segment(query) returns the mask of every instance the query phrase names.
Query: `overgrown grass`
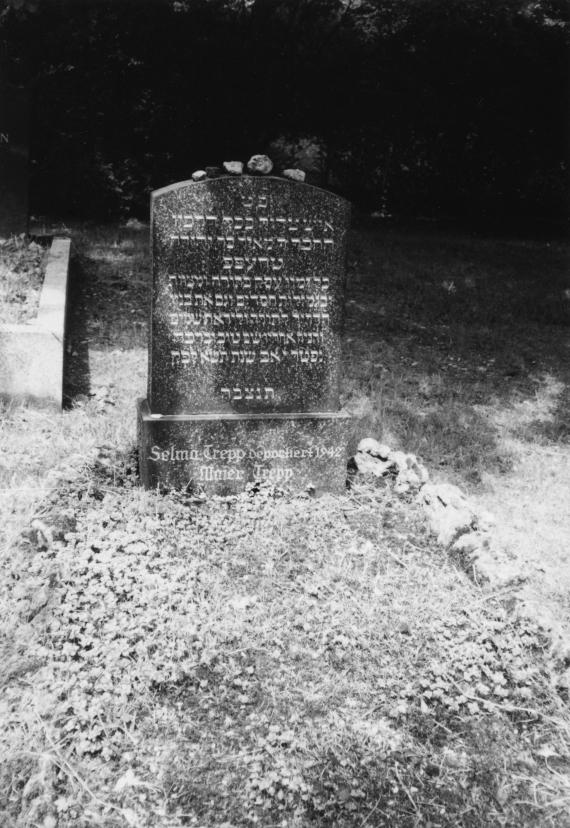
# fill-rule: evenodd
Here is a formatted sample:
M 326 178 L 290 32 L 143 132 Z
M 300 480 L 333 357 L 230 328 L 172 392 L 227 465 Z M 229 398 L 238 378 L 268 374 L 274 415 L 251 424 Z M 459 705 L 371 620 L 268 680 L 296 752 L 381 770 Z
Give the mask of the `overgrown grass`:
M 556 824 L 569 803 L 565 776 L 568 720 L 563 701 L 550 686 L 542 659 L 544 643 L 537 628 L 510 620 L 497 595 L 484 595 L 455 570 L 428 538 L 422 516 L 414 505 L 394 498 L 388 489 L 362 486 L 346 498 L 289 499 L 265 487 L 232 501 L 216 500 L 198 506 L 180 496 L 160 497 L 137 489 L 130 459 L 113 458 L 61 487 L 44 505 L 40 521 L 23 537 L 23 555 L 9 569 L 11 623 L 6 630 L 15 648 L 6 666 L 6 702 L 13 715 L 3 737 L 6 749 L 2 789 L 6 791 L 4 820 L 30 825 L 56 815 L 61 825 L 124 824 L 163 825 L 360 825 L 419 825 Z M 45 767 L 37 777 L 37 758 Z
M 48 250 L 35 242 L 26 240 L 24 236 L 15 236 L 6 240 L 0 240 L 0 323 L 20 323 L 28 320 L 37 315 L 40 291 L 43 282 Z
M 7 826 L 212 826 L 408 826 L 565 825 L 570 810 L 568 689 L 553 686 L 547 644 L 540 630 L 507 614 L 510 591 L 483 592 L 458 571 L 429 536 L 417 504 L 381 483 L 360 482 L 344 497 L 294 498 L 262 485 L 234 499 L 197 503 L 183 495 L 158 496 L 137 487 L 135 456 L 135 399 L 145 391 L 148 268 L 145 234 L 89 227 L 77 240 L 67 371 L 68 410 L 61 416 L 17 406 L 5 408 L 0 434 L 2 511 L 0 608 L 3 674 L 0 785 L 0 821 Z M 519 298 L 528 313 L 522 326 L 487 308 L 503 282 L 526 259 L 545 262 L 548 251 L 478 240 L 414 238 L 359 230 L 354 240 L 343 395 L 361 418 L 360 431 L 419 452 L 441 475 L 477 485 L 473 470 L 507 467 L 509 460 L 483 407 L 500 401 L 504 410 L 533 394 L 543 368 L 563 377 L 560 315 L 531 322 L 533 303 Z M 437 282 L 471 262 L 486 284 L 477 313 Z M 528 353 L 519 373 L 506 380 L 507 353 Z M 558 252 L 549 261 L 551 284 L 560 278 Z M 531 359 L 531 344 L 544 343 Z

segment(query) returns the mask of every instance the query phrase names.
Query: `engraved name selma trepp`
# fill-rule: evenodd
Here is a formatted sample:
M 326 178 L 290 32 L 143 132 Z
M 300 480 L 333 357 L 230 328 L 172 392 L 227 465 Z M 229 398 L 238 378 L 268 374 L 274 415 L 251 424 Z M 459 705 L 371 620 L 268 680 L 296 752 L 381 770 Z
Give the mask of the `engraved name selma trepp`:
M 148 459 L 155 462 L 174 463 L 178 462 L 205 461 L 228 464 L 238 464 L 246 460 L 254 460 L 260 463 L 275 460 L 317 459 L 324 458 L 335 459 L 342 458 L 342 446 L 321 446 L 315 445 L 303 448 L 296 447 L 278 448 L 250 447 L 246 449 L 238 447 L 224 448 L 218 448 L 211 444 L 207 444 L 200 448 L 180 448 L 171 443 L 166 449 L 154 444 L 151 448 Z

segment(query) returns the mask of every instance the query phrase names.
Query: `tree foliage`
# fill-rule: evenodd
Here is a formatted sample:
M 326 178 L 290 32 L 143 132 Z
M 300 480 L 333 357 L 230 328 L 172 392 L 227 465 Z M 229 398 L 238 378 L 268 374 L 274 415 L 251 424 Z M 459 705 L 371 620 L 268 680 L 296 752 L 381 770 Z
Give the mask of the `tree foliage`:
M 3 71 L 16 82 L 31 81 L 34 91 L 35 198 L 38 207 L 91 213 L 145 211 L 149 189 L 189 176 L 195 167 L 264 150 L 276 139 L 309 137 L 325 149 L 327 182 L 362 204 L 402 214 L 499 215 L 505 213 L 559 217 L 564 209 L 566 78 L 569 10 L 561 0 L 159 0 L 67 0 L 4 0 L 0 20 Z

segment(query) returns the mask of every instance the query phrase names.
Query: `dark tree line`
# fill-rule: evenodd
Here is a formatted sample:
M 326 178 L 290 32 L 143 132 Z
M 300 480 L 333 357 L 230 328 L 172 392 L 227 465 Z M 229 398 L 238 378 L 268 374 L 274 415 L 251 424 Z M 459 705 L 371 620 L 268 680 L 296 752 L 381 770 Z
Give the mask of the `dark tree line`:
M 0 21 L 2 70 L 13 81 L 30 83 L 33 90 L 33 204 L 36 210 L 91 215 L 146 214 L 150 189 L 187 177 L 195 168 L 268 150 L 279 138 L 283 163 L 294 163 L 289 150 L 301 139 L 321 150 L 321 166 L 313 178 L 335 188 L 368 209 L 385 210 L 398 215 L 538 217 L 561 220 L 567 207 L 568 36 L 570 15 L 566 0 L 179 0 L 110 0 L 106 2 L 39 0 L 4 0 Z

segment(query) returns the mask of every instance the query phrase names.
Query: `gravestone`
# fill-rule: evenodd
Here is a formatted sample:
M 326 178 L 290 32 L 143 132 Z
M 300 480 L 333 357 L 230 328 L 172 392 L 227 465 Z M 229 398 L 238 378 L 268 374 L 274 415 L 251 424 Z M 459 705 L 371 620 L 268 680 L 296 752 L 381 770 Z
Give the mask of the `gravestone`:
M 28 93 L 25 89 L 11 86 L 0 81 L 0 238 L 6 238 L 12 235 L 28 232 L 28 140 L 29 122 Z
M 274 177 L 222 177 L 200 181 L 185 181 L 153 192 L 151 202 L 153 285 L 149 355 L 148 399 L 139 401 L 138 415 L 140 471 L 143 484 L 151 488 L 161 484 L 225 494 L 241 491 L 249 481 L 266 480 L 297 491 L 309 487 L 340 491 L 345 486 L 349 416 L 339 409 L 340 336 L 343 322 L 346 240 L 351 206 L 345 200 L 318 188 Z

